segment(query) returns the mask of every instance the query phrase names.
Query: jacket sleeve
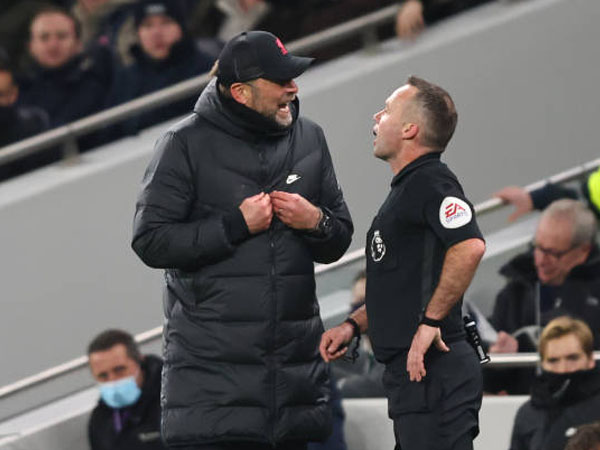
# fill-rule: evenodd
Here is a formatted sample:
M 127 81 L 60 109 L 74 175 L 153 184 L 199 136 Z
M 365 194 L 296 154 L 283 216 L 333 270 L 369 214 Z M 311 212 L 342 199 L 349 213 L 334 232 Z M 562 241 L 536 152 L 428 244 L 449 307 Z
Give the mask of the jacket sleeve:
M 189 216 L 195 199 L 194 173 L 188 159 L 184 142 L 175 132 L 168 132 L 157 141 L 155 155 L 145 173 L 140 194 L 138 198 L 134 220 L 132 248 L 146 265 L 156 268 L 175 268 L 188 270 L 226 258 L 234 252 L 235 244 L 228 234 L 227 223 L 244 221 L 239 210 L 227 214 L 214 210 L 205 210 L 199 219 L 190 220 Z
M 350 245 L 353 231 L 353 223 L 335 174 L 332 159 L 322 130 L 319 129 L 321 145 L 323 153 L 321 161 L 321 180 L 320 201 L 318 205 L 331 219 L 331 225 L 325 233 L 321 235 L 313 233 L 305 233 L 304 236 L 307 244 L 315 261 L 321 263 L 331 263 L 341 258 Z
M 547 184 L 544 186 L 535 190 L 530 193 L 534 208 L 538 210 L 542 210 L 556 200 L 567 198 L 573 199 L 577 199 L 578 197 L 577 191 L 561 186 L 553 184 Z
M 530 432 L 528 430 L 528 421 L 526 403 L 519 408 L 515 417 L 511 437 L 510 447 L 509 450 L 529 450 L 530 448 L 529 442 L 531 438 Z

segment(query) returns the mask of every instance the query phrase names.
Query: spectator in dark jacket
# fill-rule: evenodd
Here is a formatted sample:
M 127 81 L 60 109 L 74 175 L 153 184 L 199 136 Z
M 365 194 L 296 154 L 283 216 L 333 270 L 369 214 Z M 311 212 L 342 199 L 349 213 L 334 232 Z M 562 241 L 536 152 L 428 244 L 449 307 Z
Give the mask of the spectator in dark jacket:
M 314 262 L 331 263 L 342 256 L 350 244 L 353 227 L 321 128 L 298 114 L 297 86 L 294 79 L 306 70 L 312 59 L 292 56 L 277 37 L 267 32 L 253 31 L 234 37 L 224 48 L 219 58 L 217 81 L 213 79 L 199 97 L 194 113 L 168 130 L 157 142 L 155 156 L 147 169 L 136 207 L 132 247 L 148 266 L 166 269 L 163 391 L 163 435 L 168 445 L 202 449 L 305 449 L 308 441 L 326 440 L 331 430 L 331 413 L 327 368 L 317 349 L 323 328 L 315 291 Z
M 14 142 L 41 132 L 47 129 L 49 125 L 48 115 L 44 111 L 39 108 L 16 104 L 19 97 L 19 88 L 15 80 L 13 71 L 6 60 L 0 54 L 0 128 L 2 131 L 0 134 L 0 148 Z
M 528 192 L 523 188 L 516 186 L 508 186 L 495 193 L 495 196 L 500 198 L 505 202 L 515 206 L 515 210 L 509 217 L 509 221 L 513 221 L 535 209 L 542 210 L 554 201 L 563 198 L 567 198 L 576 199 L 582 197 L 588 204 L 591 210 L 600 218 L 600 168 L 598 168 L 581 182 L 581 193 L 574 189 L 556 184 L 549 183 L 540 188 Z
M 100 68 L 96 67 L 93 59 L 82 53 L 79 35 L 79 27 L 75 19 L 66 11 L 53 7 L 49 7 L 39 11 L 32 21 L 30 30 L 29 53 L 33 60 L 33 65 L 20 81 L 21 91 L 20 103 L 37 106 L 43 109 L 49 114 L 52 127 L 62 125 L 94 113 L 103 107 L 108 87 L 102 82 L 103 78 L 99 73 Z
M 510 353 L 520 351 L 533 351 L 536 347 L 540 329 L 552 319 L 562 315 L 570 315 L 583 319 L 596 333 L 596 348 L 600 346 L 600 253 L 595 243 L 596 221 L 593 213 L 580 202 L 568 198 L 552 203 L 542 214 L 535 234 L 533 250 L 517 256 L 502 268 L 501 272 L 508 280 L 506 285 L 497 296 L 490 322 L 499 331 L 497 340 L 490 348 L 490 353 Z M 526 376 L 527 370 L 515 369 L 501 370 L 491 369 L 485 371 L 486 390 L 494 392 L 506 389 L 512 394 L 527 393 L 532 374 Z M 515 371 L 511 377 L 508 371 Z
M 591 331 L 584 322 L 567 317 L 553 319 L 542 331 L 539 348 L 543 372 L 534 382 L 530 400 L 520 407 L 515 418 L 511 441 L 510 450 L 563 450 L 568 438 L 578 426 L 595 421 L 600 420 L 600 373 L 595 367 L 593 352 L 593 339 Z
M 594 330 L 600 330 L 600 255 L 595 243 L 596 221 L 593 213 L 580 202 L 568 199 L 553 202 L 542 214 L 536 232 L 532 251 L 516 257 L 500 270 L 508 279 L 508 283 L 498 295 L 491 319 L 492 324 L 496 329 L 511 333 L 528 326 L 543 326 L 555 317 L 567 314 L 583 319 Z M 532 351 L 537 343 L 533 342 L 534 347 L 520 349 L 524 351 Z M 596 336 L 597 348 L 600 341 L 600 336 Z M 496 350 L 493 345 L 490 350 Z
M 0 148 L 44 131 L 49 128 L 49 120 L 47 114 L 41 109 L 17 104 L 19 89 L 14 78 L 13 71 L 9 65 L 7 58 L 0 54 L 0 131 Z M 0 166 L 0 180 L 11 177 L 55 159 L 58 155 L 44 153 L 32 155 L 16 161 Z
M 158 90 L 209 71 L 214 60 L 200 51 L 186 34 L 184 16 L 174 2 L 149 0 L 139 4 L 135 10 L 135 22 L 139 42 L 130 50 L 135 61 L 120 74 L 116 84 L 115 103 L 121 103 Z M 145 113 L 128 123 L 126 132 L 133 132 L 189 112 L 195 100 L 190 97 Z
M 127 332 L 112 329 L 101 332 L 89 345 L 88 350 L 89 364 L 92 375 L 99 384 L 101 397 L 91 416 L 88 427 L 89 439 L 92 450 L 161 450 L 166 449 L 161 439 L 160 430 L 160 382 L 162 362 L 158 357 L 150 355 L 142 356 L 132 336 Z

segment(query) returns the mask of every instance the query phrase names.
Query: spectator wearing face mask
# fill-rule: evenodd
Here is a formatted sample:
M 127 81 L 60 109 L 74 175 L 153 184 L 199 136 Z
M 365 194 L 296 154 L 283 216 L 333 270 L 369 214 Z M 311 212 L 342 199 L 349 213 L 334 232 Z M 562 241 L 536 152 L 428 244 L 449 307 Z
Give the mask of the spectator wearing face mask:
M 94 378 L 99 385 L 100 399 L 91 416 L 88 427 L 89 440 L 92 450 L 166 450 L 161 438 L 160 427 L 160 385 L 162 362 L 158 357 L 151 355 L 142 355 L 133 338 L 129 333 L 111 328 L 101 333 L 93 339 L 88 348 L 89 367 Z
M 530 400 L 520 407 L 516 416 L 512 434 L 510 450 L 563 450 L 573 431 L 580 426 L 600 419 L 600 373 L 596 368 L 593 353 L 593 337 L 590 328 L 582 321 L 565 316 L 552 320 L 544 329 L 540 339 L 539 350 L 543 372 L 534 381 Z
M 164 88 L 181 81 L 209 72 L 214 59 L 200 51 L 193 40 L 187 34 L 185 24 L 184 15 L 175 2 L 149 0 L 138 3 L 134 13 L 138 42 L 132 47 L 131 52 L 134 62 L 125 68 L 119 76 L 115 85 L 114 103 L 118 104 Z M 189 112 L 195 101 L 195 96 L 142 114 L 135 119 L 128 122 L 124 132 L 131 133 L 149 126 Z

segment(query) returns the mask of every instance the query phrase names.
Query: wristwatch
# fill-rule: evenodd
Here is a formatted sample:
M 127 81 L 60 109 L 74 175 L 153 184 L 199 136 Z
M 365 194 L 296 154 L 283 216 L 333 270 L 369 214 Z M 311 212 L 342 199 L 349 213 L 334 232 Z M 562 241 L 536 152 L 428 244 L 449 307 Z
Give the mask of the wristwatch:
M 315 228 L 312 231 L 313 234 L 320 235 L 324 235 L 328 233 L 331 228 L 332 224 L 331 218 L 329 214 L 321 207 L 321 217 Z

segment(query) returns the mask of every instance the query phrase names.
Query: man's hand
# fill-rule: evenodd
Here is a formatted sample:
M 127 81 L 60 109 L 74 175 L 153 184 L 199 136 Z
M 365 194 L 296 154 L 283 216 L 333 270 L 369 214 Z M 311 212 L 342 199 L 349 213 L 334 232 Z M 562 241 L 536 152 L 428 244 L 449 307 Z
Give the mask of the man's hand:
M 423 6 L 420 0 L 407 0 L 401 7 L 396 18 L 396 33 L 399 38 L 407 38 L 412 39 L 422 32 L 425 26 L 423 16 Z
M 343 356 L 348 351 L 348 345 L 352 340 L 354 331 L 353 326 L 345 322 L 340 325 L 326 331 L 322 336 L 319 348 L 320 353 L 323 359 L 327 362 L 335 360 Z
M 504 331 L 499 331 L 497 340 L 489 349 L 489 353 L 514 353 L 518 352 L 518 341 L 512 336 Z
M 248 229 L 251 234 L 255 234 L 267 230 L 270 226 L 273 215 L 273 211 L 271 201 L 269 196 L 263 192 L 254 196 L 246 198 L 239 207 L 246 222 Z
M 439 328 L 421 324 L 418 328 L 413 338 L 408 354 L 407 361 L 407 372 L 409 372 L 410 381 L 415 381 L 420 382 L 426 375 L 426 371 L 424 363 L 424 355 L 430 347 L 433 342 L 439 350 L 446 352 L 451 351 L 441 338 L 441 332 Z
M 533 209 L 533 202 L 529 193 L 523 188 L 516 186 L 508 186 L 493 194 L 494 196 L 499 198 L 504 202 L 515 206 L 515 211 L 509 216 L 508 221 L 513 222 L 521 216 L 532 211 Z
M 286 225 L 292 228 L 300 230 L 311 230 L 316 228 L 321 216 L 321 210 L 315 206 L 299 194 L 282 192 L 283 191 L 273 191 L 270 195 L 271 200 L 274 210 L 275 215 Z

